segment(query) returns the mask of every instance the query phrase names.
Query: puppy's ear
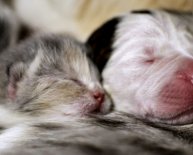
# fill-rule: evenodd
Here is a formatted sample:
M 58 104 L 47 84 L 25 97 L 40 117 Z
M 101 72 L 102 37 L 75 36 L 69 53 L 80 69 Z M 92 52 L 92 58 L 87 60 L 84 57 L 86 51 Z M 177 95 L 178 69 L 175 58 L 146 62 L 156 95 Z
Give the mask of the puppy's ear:
M 110 56 L 113 49 L 112 50 L 112 46 L 114 39 L 116 28 L 120 20 L 120 18 L 113 18 L 105 23 L 91 34 L 91 35 L 87 41 L 86 44 L 88 47 L 89 48 L 88 55 L 91 59 L 97 66 L 100 72 L 102 72 L 102 71 Z
M 13 100 L 15 99 L 17 90 L 18 82 L 22 80 L 20 79 L 22 79 L 24 75 L 26 70 L 26 65 L 25 67 L 24 63 L 20 62 L 13 64 L 9 66 L 8 65 L 7 71 L 8 79 L 7 94 L 8 98 L 12 99 Z

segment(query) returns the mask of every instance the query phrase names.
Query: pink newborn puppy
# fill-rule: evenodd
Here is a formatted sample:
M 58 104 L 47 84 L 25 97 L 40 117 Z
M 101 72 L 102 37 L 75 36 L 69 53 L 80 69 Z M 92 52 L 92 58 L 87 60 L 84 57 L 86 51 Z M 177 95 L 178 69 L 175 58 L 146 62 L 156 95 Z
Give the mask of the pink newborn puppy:
M 132 114 L 140 118 L 158 122 L 173 124 L 183 124 L 193 122 L 193 15 L 186 13 L 182 13 L 162 11 L 136 11 L 113 19 L 106 23 L 92 34 L 87 43 L 91 48 L 90 56 L 98 66 L 102 74 L 104 86 L 111 96 L 114 102 L 114 108 L 117 110 Z

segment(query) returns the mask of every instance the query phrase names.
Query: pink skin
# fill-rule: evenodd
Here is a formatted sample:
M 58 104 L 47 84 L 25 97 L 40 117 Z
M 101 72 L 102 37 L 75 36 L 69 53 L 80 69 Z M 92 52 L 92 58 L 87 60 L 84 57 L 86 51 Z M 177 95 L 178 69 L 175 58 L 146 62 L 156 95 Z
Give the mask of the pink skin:
M 114 101 L 116 110 L 125 112 L 133 114 L 138 117 L 141 117 L 153 121 L 172 124 L 184 124 L 193 122 L 193 58 L 184 55 L 184 54 L 168 48 L 166 51 L 170 54 L 163 53 L 157 54 L 155 49 L 151 50 L 144 47 L 140 52 L 144 53 L 143 57 L 131 53 L 124 61 L 120 59 L 114 59 L 115 63 L 110 64 L 103 73 L 105 87 L 112 97 Z M 133 57 L 129 57 L 130 55 Z M 135 50 L 132 51 L 136 52 Z
M 105 97 L 104 92 L 101 90 L 94 90 L 96 91 L 92 91 L 91 90 L 90 95 L 93 99 L 91 102 L 87 103 L 81 103 L 75 104 L 74 108 L 75 106 L 75 110 L 76 109 L 81 112 L 79 113 L 82 115 L 90 113 L 98 113 L 102 111 L 102 107 L 104 103 Z
M 136 103 L 140 103 L 139 106 L 141 106 L 142 111 L 139 110 L 135 112 L 138 115 L 142 114 L 143 116 L 148 118 L 151 120 L 160 121 L 166 123 L 174 124 L 178 124 L 191 123 L 193 120 L 193 59 L 185 57 L 179 57 L 176 59 L 171 58 L 167 60 L 166 59 L 154 60 L 147 63 L 150 71 L 152 66 L 156 72 L 149 72 L 152 74 L 145 74 L 141 76 L 141 81 L 143 81 L 139 90 L 142 89 L 143 91 L 139 93 L 140 95 L 136 97 Z M 162 78 L 158 78 L 159 80 L 155 79 L 154 74 L 161 75 L 162 67 L 166 71 Z M 152 91 L 151 85 L 159 86 Z M 170 70 L 168 66 L 176 66 Z M 142 99 L 144 95 L 147 100 Z M 168 65 L 167 62 L 171 62 Z M 148 84 L 145 82 L 148 81 Z M 156 81 L 154 84 L 154 80 Z
M 97 90 L 93 92 L 92 95 L 96 102 L 99 107 L 101 107 L 102 102 L 103 104 L 104 98 L 104 93 L 98 90 Z
M 177 117 L 181 117 L 182 115 L 186 115 L 186 110 L 188 114 L 190 111 L 190 109 L 193 113 L 193 78 L 193 60 L 186 59 L 183 63 L 181 68 L 177 71 L 175 73 L 170 81 L 163 86 L 158 95 L 158 102 L 161 102 L 158 104 L 163 104 L 163 109 L 159 109 L 164 112 L 162 112 L 163 118 L 164 114 L 166 116 L 165 119 L 167 119 L 168 114 L 170 114 L 168 118 L 169 119 L 177 119 Z
M 102 109 L 101 110 L 102 106 L 102 105 L 104 101 L 105 97 L 104 93 L 100 90 L 94 90 L 96 91 L 91 91 L 90 95 L 92 96 L 94 100 L 93 99 L 94 104 L 92 103 L 93 104 L 89 104 L 83 105 L 85 104 L 79 105 L 79 108 L 83 109 L 79 111 L 85 111 L 82 113 L 87 113 L 100 112 Z

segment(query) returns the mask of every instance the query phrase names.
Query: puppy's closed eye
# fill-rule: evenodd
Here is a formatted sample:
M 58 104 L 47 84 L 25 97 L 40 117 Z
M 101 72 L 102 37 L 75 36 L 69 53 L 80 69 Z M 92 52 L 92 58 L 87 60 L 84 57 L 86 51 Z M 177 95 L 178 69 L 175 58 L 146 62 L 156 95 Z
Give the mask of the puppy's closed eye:
M 155 50 L 157 50 L 152 47 L 145 47 L 143 51 L 143 55 L 144 55 L 142 59 L 143 64 L 150 65 L 151 65 L 157 62 L 162 58 L 154 53 L 156 53 Z
M 152 58 L 144 60 L 144 63 L 147 64 L 151 65 L 152 64 L 155 62 L 155 58 Z

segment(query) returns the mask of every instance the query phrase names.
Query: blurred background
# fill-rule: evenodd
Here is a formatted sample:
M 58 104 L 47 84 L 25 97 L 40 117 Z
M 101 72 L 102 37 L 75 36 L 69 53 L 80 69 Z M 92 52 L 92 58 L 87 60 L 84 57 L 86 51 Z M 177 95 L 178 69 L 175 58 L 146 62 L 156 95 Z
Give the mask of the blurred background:
M 45 32 L 50 31 L 48 32 L 64 33 L 62 32 L 73 34 L 77 38 L 82 41 L 83 41 L 99 26 L 108 19 L 114 16 L 122 14 L 131 10 L 142 9 L 147 9 L 158 8 L 175 10 L 184 11 L 193 11 L 193 0 L 4 0 L 5 3 L 10 6 L 15 13 L 24 24 L 28 26 L 37 31 Z

